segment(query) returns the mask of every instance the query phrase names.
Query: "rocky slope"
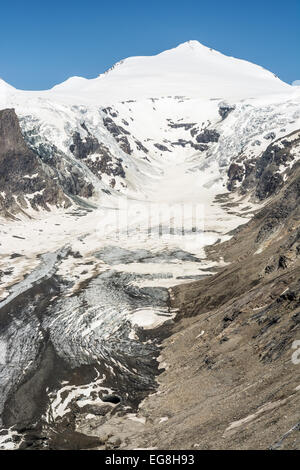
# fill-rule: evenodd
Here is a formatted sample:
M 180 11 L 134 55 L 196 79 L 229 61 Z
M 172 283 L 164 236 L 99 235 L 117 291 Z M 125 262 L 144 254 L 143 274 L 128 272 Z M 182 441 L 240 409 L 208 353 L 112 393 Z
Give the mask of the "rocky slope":
M 274 169 L 273 182 L 257 189 L 257 198 L 263 199 L 272 186 L 278 185 L 283 177 L 282 168 L 291 162 L 291 157 L 281 160 L 276 156 L 277 172 L 266 154 L 274 151 L 269 147 L 283 142 L 283 137 L 293 133 L 299 128 L 300 112 L 300 91 L 282 82 L 270 72 L 254 64 L 227 56 L 202 45 L 196 41 L 191 41 L 152 57 L 139 57 L 126 59 L 99 77 L 90 80 L 74 77 L 50 90 L 31 92 L 16 90 L 1 80 L 0 85 L 0 108 L 14 108 L 19 119 L 22 133 L 27 145 L 38 157 L 39 162 L 73 204 L 83 203 L 95 206 L 109 204 L 109 196 L 123 196 L 137 199 L 154 198 L 148 190 L 168 166 L 185 163 L 184 174 L 197 173 L 205 192 L 207 185 L 225 184 L 230 191 L 241 186 L 240 192 L 254 185 L 256 179 L 266 180 Z M 22 205 L 15 204 L 13 211 L 23 210 Z M 257 158 L 261 159 L 260 167 L 255 167 Z M 268 167 L 261 179 L 261 173 L 268 163 Z M 42 206 L 34 204 L 35 209 Z
M 171 336 L 163 344 L 162 360 L 165 371 L 160 375 L 158 392 L 144 401 L 139 412 L 147 418 L 143 433 L 135 437 L 134 445 L 173 449 L 300 449 L 300 373 L 299 369 L 300 309 L 300 259 L 299 255 L 300 197 L 300 167 L 298 163 L 293 166 L 285 183 L 252 220 L 235 232 L 230 240 L 207 248 L 208 258 L 217 259 L 222 255 L 228 265 L 217 274 L 204 280 L 172 289 L 172 305 L 179 308 L 176 325 Z M 293 139 L 294 144 L 289 149 L 298 152 L 297 139 Z

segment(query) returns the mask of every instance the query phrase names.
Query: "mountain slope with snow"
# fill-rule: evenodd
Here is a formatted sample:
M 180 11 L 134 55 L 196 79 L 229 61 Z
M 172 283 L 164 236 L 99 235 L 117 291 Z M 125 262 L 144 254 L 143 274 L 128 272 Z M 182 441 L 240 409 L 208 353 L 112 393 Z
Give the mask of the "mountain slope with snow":
M 111 104 L 119 101 L 133 99 L 157 98 L 165 96 L 184 96 L 194 98 L 208 98 L 244 99 L 262 95 L 268 93 L 288 92 L 291 87 L 282 81 L 272 73 L 252 63 L 224 55 L 201 44 L 197 41 L 188 41 L 173 49 L 165 51 L 155 56 L 143 57 L 132 57 L 119 62 L 109 70 L 98 77 L 90 80 L 79 77 L 73 77 L 56 86 L 51 90 L 35 93 L 41 96 L 60 101 L 75 103 L 91 103 Z
M 227 169 L 242 153 L 246 160 L 256 158 L 276 139 L 297 130 L 300 126 L 300 94 L 297 88 L 284 83 L 270 72 L 249 62 L 229 57 L 206 47 L 196 41 L 190 41 L 175 48 L 150 57 L 133 57 L 120 62 L 99 77 L 91 80 L 74 77 L 50 90 L 33 92 L 17 90 L 0 80 L 0 108 L 15 108 L 25 140 L 31 149 L 40 157 L 43 163 L 55 171 L 61 187 L 67 196 L 89 198 L 93 204 L 100 205 L 108 198 L 121 194 L 138 199 L 160 198 L 158 181 L 179 165 L 183 174 L 194 174 L 194 185 L 203 191 L 214 185 L 215 194 L 226 189 Z

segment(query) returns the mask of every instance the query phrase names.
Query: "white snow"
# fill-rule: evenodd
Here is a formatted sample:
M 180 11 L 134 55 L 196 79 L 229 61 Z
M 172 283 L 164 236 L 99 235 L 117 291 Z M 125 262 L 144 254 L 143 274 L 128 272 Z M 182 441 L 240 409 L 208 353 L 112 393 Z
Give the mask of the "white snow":
M 265 150 L 272 140 L 263 138 L 272 132 L 278 138 L 300 128 L 300 89 L 283 83 L 269 71 L 248 62 L 223 55 L 193 40 L 152 57 L 133 57 L 119 63 L 106 73 L 92 80 L 74 76 L 51 90 L 33 92 L 17 90 L 0 79 L 0 108 L 14 107 L 19 117 L 23 133 L 29 133 L 35 140 L 35 146 L 54 144 L 62 156 L 60 161 L 67 175 L 71 168 L 81 169 L 87 182 L 92 182 L 97 191 L 91 200 L 96 210 L 84 215 L 73 207 L 68 210 L 51 207 L 51 212 L 26 210 L 31 219 L 20 213 L 16 222 L 0 219 L 0 270 L 7 273 L 1 277 L 0 299 L 7 301 L 21 289 L 23 278 L 39 266 L 41 253 L 52 253 L 68 245 L 75 251 L 79 251 L 83 258 L 64 257 L 57 267 L 57 274 L 75 283 L 65 291 L 69 297 L 77 290 L 80 284 L 107 270 L 149 275 L 148 279 L 137 277 L 136 283 L 139 287 L 152 286 L 170 287 L 208 273 L 205 269 L 225 265 L 224 260 L 214 263 L 205 260 L 204 246 L 230 238 L 228 232 L 239 225 L 247 222 L 258 207 L 245 197 L 230 196 L 230 201 L 237 204 L 228 212 L 215 202 L 215 195 L 226 192 L 225 175 L 230 161 L 242 154 L 255 158 Z M 114 309 L 105 306 L 105 310 L 93 305 L 85 313 L 91 320 L 85 321 L 72 304 L 63 311 L 48 323 L 52 327 L 59 326 L 61 336 L 75 334 L 88 341 L 96 330 L 105 342 L 121 324 L 120 319 L 130 320 L 132 327 L 128 338 L 137 341 L 136 330 L 156 328 L 176 316 L 176 311 L 168 312 L 163 309 L 145 308 L 129 312 L 121 305 L 117 315 Z M 115 177 L 115 188 L 111 187 L 111 176 L 103 173 L 101 181 L 91 172 L 83 160 L 76 159 L 70 150 L 73 133 L 78 132 L 83 140 L 87 135 L 83 122 L 92 135 L 108 148 L 114 165 L 120 157 L 126 174 L 125 178 Z M 131 250 L 145 249 L 157 256 L 161 251 L 181 249 L 198 257 L 201 261 L 164 260 L 157 262 L 107 264 L 95 257 L 95 252 L 108 245 Z M 77 402 L 80 407 L 93 402 L 91 393 L 102 389 L 103 379 L 98 377 L 93 383 L 77 387 L 64 382 L 51 400 L 48 419 L 54 419 L 68 412 L 72 401 L 83 398 Z M 177 143 L 193 140 L 190 129 L 179 126 L 185 123 L 194 126 L 195 136 L 207 128 L 216 130 L 220 135 L 218 142 L 210 143 L 207 150 L 198 151 L 188 143 L 182 146 Z M 132 154 L 126 154 L 105 127 L 103 119 L 109 116 L 104 106 L 111 106 L 114 122 L 126 130 Z M 223 121 L 219 113 L 219 104 L 225 101 L 235 108 Z M 180 232 L 184 212 L 185 235 L 170 235 L 171 226 Z M 5 360 L 6 346 L 0 342 L 0 362 Z M 154 145 L 163 145 L 170 150 L 164 152 Z M 198 232 L 191 231 L 196 218 Z M 154 230 L 149 236 L 149 217 Z M 19 253 L 21 257 L 11 259 L 11 253 Z M 147 149 L 146 154 L 138 145 L 137 140 Z M 33 282 L 29 274 L 24 284 Z M 159 226 L 164 227 L 159 237 L 157 232 Z M 52 269 L 52 258 L 45 263 Z M 161 362 L 159 368 L 168 368 L 167 364 Z M 95 161 L 95 155 L 89 155 L 90 160 Z M 144 418 L 130 416 L 136 421 Z M 1 197 L 8 197 L 2 190 Z M 43 267 L 37 273 L 44 274 Z
M 7 430 L 6 434 L 0 435 L 0 450 L 14 450 L 18 448 L 19 444 L 19 443 L 13 441 L 13 437 L 19 435 L 17 434 L 19 433 L 11 428 Z
M 6 355 L 7 345 L 5 341 L 5 340 L 0 339 L 0 366 L 6 363 Z
M 168 421 L 169 418 L 167 417 L 161 417 L 159 422 L 160 424 Z
M 109 190 L 112 195 L 123 194 L 133 199 L 182 200 L 182 189 L 184 193 L 184 200 L 191 199 L 192 193 L 202 191 L 202 201 L 210 188 L 212 193 L 223 192 L 224 171 L 232 159 L 245 151 L 254 158 L 265 149 L 270 142 L 261 136 L 273 132 L 278 136 L 284 127 L 286 134 L 300 127 L 300 90 L 281 81 L 270 72 L 249 62 L 229 57 L 202 45 L 196 41 L 191 41 L 152 57 L 134 57 L 124 60 L 109 71 L 94 79 L 74 77 L 50 90 L 33 92 L 17 90 L 0 80 L 0 108 L 14 107 L 21 120 L 22 131 L 30 133 L 38 144 L 54 144 L 64 155 L 65 173 L 69 164 L 83 171 L 86 181 L 91 181 L 97 190 L 91 202 L 105 206 L 110 199 L 101 189 Z M 88 169 L 84 162 L 75 158 L 69 150 L 75 130 L 84 139 L 87 135 L 82 126 L 84 122 L 90 132 L 109 149 L 113 157 L 113 165 L 119 157 L 126 172 L 126 179 L 116 176 L 114 190 L 110 186 L 113 177 L 103 174 L 101 181 Z M 220 134 L 219 142 L 211 145 L 208 151 L 198 152 L 188 144 L 184 147 L 177 144 L 180 139 L 190 141 L 191 137 L 189 130 L 173 126 L 182 123 L 194 123 L 199 132 L 209 126 L 216 129 Z M 133 152 L 130 156 L 122 151 L 114 138 L 103 125 L 103 118 L 108 117 L 103 108 L 108 105 L 113 109 L 115 123 L 130 133 L 127 137 Z M 218 111 L 218 105 L 225 102 L 235 105 L 235 109 L 223 122 Z M 162 152 L 154 144 L 165 145 L 171 152 Z M 147 148 L 148 154 L 137 147 L 137 141 Z M 89 155 L 92 162 L 96 155 Z
M 150 308 L 143 309 L 139 309 L 132 313 L 129 318 L 133 326 L 137 326 L 146 330 L 148 329 L 152 329 L 156 328 L 161 325 L 166 321 L 170 319 L 174 318 L 176 312 L 170 313 L 170 314 L 166 311 L 153 310 Z
M 261 95 L 287 91 L 292 87 L 284 83 L 272 73 L 252 63 L 224 55 L 203 45 L 197 41 L 189 41 L 155 56 L 143 57 L 130 57 L 118 63 L 110 70 L 96 78 L 90 80 L 80 77 L 72 77 L 49 90 L 41 92 L 26 92 L 28 97 L 38 97 L 75 104 L 92 103 L 110 104 L 121 101 L 168 96 L 178 96 L 224 98 L 242 99 Z M 5 93 L 12 93 L 4 84 Z
M 72 401 L 77 401 L 76 402 L 79 407 L 83 407 L 90 404 L 105 404 L 99 397 L 96 401 L 90 397 L 92 392 L 98 392 L 102 390 L 108 391 L 110 394 L 113 391 L 106 387 L 101 387 L 105 379 L 105 375 L 101 378 L 98 377 L 95 381 L 90 383 L 90 384 L 78 386 L 72 385 L 67 385 L 58 390 L 55 395 L 49 394 L 50 401 L 50 405 L 47 414 L 46 419 L 50 422 L 58 417 L 61 417 L 70 412 L 69 404 L 70 405 Z M 109 403 L 112 407 L 115 405 Z

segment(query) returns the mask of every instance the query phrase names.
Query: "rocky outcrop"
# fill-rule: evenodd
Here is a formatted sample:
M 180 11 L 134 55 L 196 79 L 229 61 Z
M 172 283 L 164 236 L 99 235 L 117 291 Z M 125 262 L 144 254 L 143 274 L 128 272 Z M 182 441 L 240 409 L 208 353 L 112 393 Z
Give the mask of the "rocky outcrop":
M 127 137 L 125 137 L 131 134 L 121 126 L 117 125 L 113 120 L 112 118 L 108 117 L 103 119 L 103 121 L 104 125 L 107 129 L 113 136 L 119 144 L 120 147 L 126 154 L 131 155 L 133 152 Z
M 229 191 L 231 191 L 235 188 L 237 183 L 243 181 L 244 174 L 244 170 L 243 166 L 239 165 L 236 163 L 232 163 L 229 168 L 228 171 L 228 182 L 227 186 Z
M 70 150 L 76 158 L 83 161 L 92 172 L 101 180 L 104 174 L 113 177 L 119 176 L 125 179 L 125 172 L 123 167 L 121 158 L 113 158 L 108 147 L 98 141 L 98 139 L 92 136 L 84 124 L 84 128 L 87 133 L 87 137 L 82 138 L 78 131 L 73 134 L 73 143 L 70 147 Z M 111 185 L 114 186 L 113 179 L 111 181 Z
M 135 143 L 138 151 L 139 150 L 140 150 L 147 154 L 148 152 L 149 154 L 149 150 L 138 140 L 135 141 Z
M 300 155 L 300 131 L 296 131 L 271 143 L 261 155 L 257 159 L 249 158 L 244 154 L 238 157 L 229 167 L 227 175 L 228 177 L 227 188 L 231 191 L 237 188 L 237 182 L 239 182 L 239 190 L 243 193 L 252 192 L 255 197 L 260 200 L 266 199 L 278 193 L 283 186 L 285 178 L 287 177 L 291 167 Z
M 209 148 L 208 145 L 204 144 L 197 144 L 190 140 L 189 141 L 182 139 L 180 139 L 177 141 L 172 142 L 172 146 L 178 146 L 185 147 L 189 145 L 190 146 L 196 150 L 201 152 L 205 151 Z
M 218 142 L 220 135 L 216 130 L 212 129 L 205 129 L 205 130 L 198 134 L 196 138 L 196 140 L 198 143 L 202 143 L 204 144 Z
M 170 151 L 166 146 L 161 144 L 155 143 L 154 146 L 159 150 L 163 152 L 167 152 L 166 151 L 170 152 Z
M 104 118 L 103 121 L 104 125 L 111 134 L 115 137 L 117 137 L 121 135 L 129 135 L 129 132 L 122 127 L 117 125 L 113 120 L 112 118 L 108 117 L 106 118 Z
M 175 123 L 171 122 L 167 125 L 173 129 L 178 129 L 182 128 L 187 131 L 193 128 L 196 124 L 197 123 Z
M 97 153 L 99 149 L 100 145 L 97 139 L 96 138 L 89 135 L 83 140 L 82 140 L 80 135 L 78 131 L 73 134 L 73 143 L 70 147 L 70 151 L 73 153 L 75 157 L 80 159 L 84 159 L 91 154 Z
M 105 114 L 109 115 L 113 118 L 117 118 L 118 116 L 118 112 L 112 109 L 114 108 L 110 107 L 106 107 L 108 108 L 103 108 L 103 110 L 102 110 Z
M 125 136 L 120 136 L 122 137 L 118 137 L 117 140 L 120 146 L 120 147 L 126 154 L 131 155 L 133 152 L 127 137 Z
M 0 214 L 9 217 L 14 217 L 14 214 L 32 208 L 37 210 L 41 208 L 49 210 L 51 206 L 58 206 L 67 207 L 71 205 L 70 201 L 65 195 L 56 180 L 56 175 L 54 171 L 45 165 L 37 155 L 27 145 L 22 135 L 17 115 L 13 109 L 0 110 Z

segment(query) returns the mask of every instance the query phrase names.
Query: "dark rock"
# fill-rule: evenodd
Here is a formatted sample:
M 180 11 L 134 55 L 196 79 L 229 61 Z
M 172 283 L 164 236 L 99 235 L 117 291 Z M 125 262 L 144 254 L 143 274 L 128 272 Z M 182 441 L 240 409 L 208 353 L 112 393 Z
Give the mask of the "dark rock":
M 109 413 L 112 409 L 113 408 L 109 405 L 95 405 L 89 404 L 91 405 L 87 405 L 81 408 L 81 412 L 85 413 L 89 413 L 98 416 L 104 416 Z
M 176 145 L 180 146 L 185 147 L 188 145 L 189 145 L 196 150 L 201 151 L 206 151 L 208 148 L 209 147 L 205 144 L 196 144 L 190 140 L 189 141 L 182 139 L 177 140 L 179 141 L 172 142 L 172 145 Z
M 149 151 L 140 141 L 136 140 L 135 142 L 138 150 L 142 150 L 144 153 L 148 153 Z
M 198 144 L 192 143 L 191 145 L 194 149 L 202 152 L 207 150 L 208 148 L 208 146 L 204 144 Z
M 196 140 L 199 143 L 207 143 L 218 142 L 220 135 L 216 130 L 205 129 L 204 131 L 197 135 Z
M 88 155 L 96 153 L 99 149 L 100 145 L 97 139 L 89 136 L 89 135 L 84 139 L 86 140 L 82 140 L 80 135 L 77 131 L 73 135 L 73 143 L 70 147 L 70 151 L 74 154 L 75 157 L 81 159 L 85 159 Z
M 269 140 L 274 140 L 276 136 L 277 135 L 273 132 L 271 132 L 267 134 L 264 136 L 264 139 Z
M 223 327 L 225 328 L 239 316 L 241 312 L 236 310 L 229 314 L 225 315 L 223 319 Z
M 133 152 L 131 148 L 130 144 L 127 137 L 125 136 L 121 136 L 116 139 L 120 145 L 120 147 L 123 151 L 129 155 L 131 155 Z
M 6 216 L 25 210 L 29 204 L 34 209 L 38 210 L 39 207 L 44 209 L 49 210 L 49 205 L 62 206 L 67 207 L 71 205 L 70 201 L 65 195 L 55 179 L 56 175 L 53 170 L 43 164 L 39 156 L 30 149 L 25 141 L 21 131 L 17 115 L 13 109 L 0 110 L 0 192 L 5 192 L 5 199 L 0 195 L 0 213 Z
M 279 173 L 272 174 L 271 170 L 266 170 L 261 177 L 258 183 L 256 190 L 256 196 L 261 200 L 265 199 L 269 197 L 279 191 L 283 184 L 283 178 L 281 174 Z
M 107 117 L 108 118 L 104 118 L 103 121 L 104 125 L 107 129 L 114 137 L 118 137 L 120 135 L 129 135 L 129 132 L 122 127 L 117 125 L 111 118 Z
M 75 132 L 73 135 L 73 143 L 69 148 L 76 158 L 84 160 L 87 166 L 97 177 L 101 179 L 102 174 L 106 174 L 110 176 L 119 176 L 123 178 L 125 177 L 125 172 L 123 168 L 121 158 L 113 159 L 108 147 L 101 143 L 94 137 L 92 137 L 90 133 L 85 139 L 82 139 L 79 133 Z M 97 155 L 97 157 L 92 159 L 88 157 L 91 155 Z M 122 144 L 128 149 L 126 142 Z M 79 185 L 81 180 L 77 178 Z
M 168 126 L 175 129 L 182 128 L 187 131 L 194 127 L 196 123 L 168 123 Z
M 300 143 L 299 131 L 295 131 L 287 136 L 282 137 L 269 145 L 259 158 L 255 160 L 253 158 L 246 160 L 244 155 L 242 160 L 239 164 L 244 166 L 244 174 L 241 187 L 241 192 L 244 193 L 252 189 L 255 189 L 255 194 L 258 199 L 263 200 L 279 192 L 284 183 L 282 172 L 282 167 L 289 168 L 294 160 L 292 149 Z M 275 138 L 275 133 L 270 133 L 268 138 Z M 228 184 L 231 188 L 231 183 L 229 180 Z
M 235 187 L 237 182 L 242 182 L 244 177 L 244 170 L 243 166 L 239 165 L 236 163 L 232 163 L 229 168 L 228 171 L 228 180 L 227 187 L 229 191 L 231 191 L 236 188 Z
M 101 442 L 99 438 L 95 436 L 88 436 L 78 432 L 66 430 L 58 433 L 52 433 L 48 446 L 49 450 L 82 450 L 91 449 L 100 446 Z
M 190 132 L 191 136 L 194 137 L 196 136 L 199 130 L 198 128 L 192 128 Z
M 108 402 L 110 403 L 117 404 L 121 402 L 121 398 L 117 395 L 109 394 L 103 396 L 102 399 L 103 402 Z
M 225 103 L 220 103 L 219 106 L 219 113 L 222 118 L 222 120 L 226 119 L 226 118 L 229 114 L 231 112 L 235 109 L 235 107 L 234 105 L 230 105 Z
M 109 115 L 114 118 L 117 118 L 118 116 L 118 112 L 113 110 L 113 108 L 111 107 L 106 107 L 108 108 L 104 108 L 103 111 L 105 114 Z
M 170 152 L 170 151 L 166 146 L 159 144 L 157 144 L 157 143 L 153 145 L 159 150 L 164 152 L 166 151 Z
M 266 274 L 270 274 L 271 273 L 275 270 L 275 266 L 273 265 L 268 265 L 267 267 L 266 265 L 265 272 Z
M 278 265 L 278 269 L 287 269 L 288 265 L 287 264 L 287 257 L 283 255 L 282 254 L 279 258 Z

